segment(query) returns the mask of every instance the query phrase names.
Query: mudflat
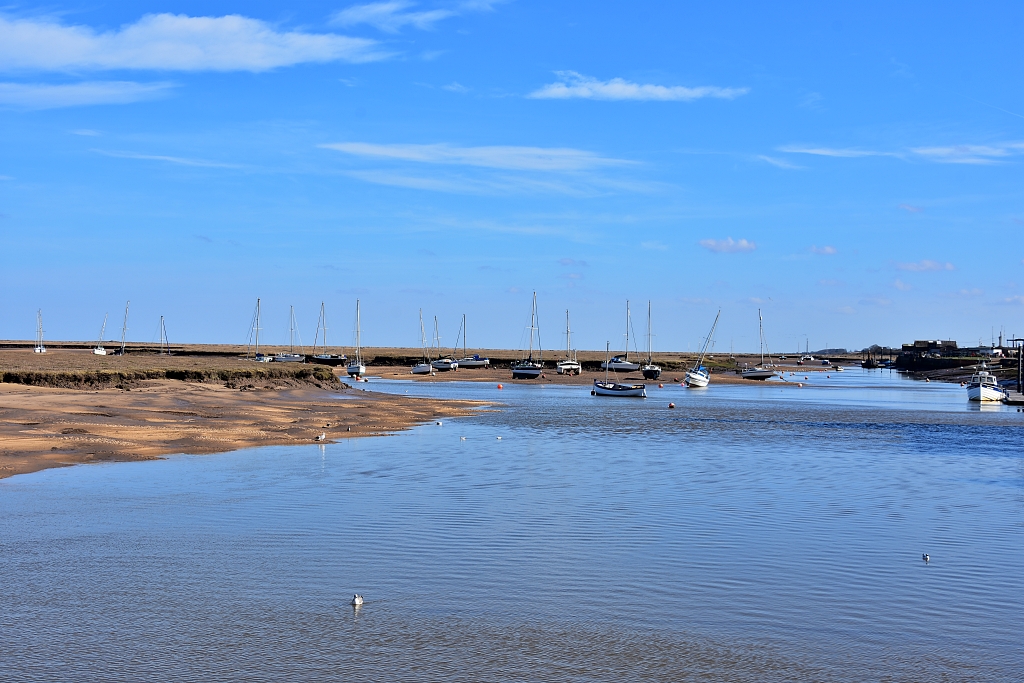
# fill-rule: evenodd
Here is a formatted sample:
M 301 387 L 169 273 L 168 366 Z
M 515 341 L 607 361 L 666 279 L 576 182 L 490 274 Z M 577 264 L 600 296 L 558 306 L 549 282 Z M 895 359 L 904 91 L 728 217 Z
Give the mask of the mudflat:
M 326 442 L 349 437 L 387 434 L 441 417 L 469 414 L 480 404 L 377 394 L 340 383 L 329 370 L 308 376 L 302 367 L 286 367 L 270 375 L 260 375 L 257 364 L 228 368 L 236 371 L 225 380 L 216 379 L 218 360 L 190 361 L 179 357 L 170 363 L 176 369 L 188 364 L 204 371 L 197 382 L 163 378 L 145 379 L 146 374 L 159 375 L 169 360 L 152 356 L 129 359 L 111 375 L 77 374 L 71 368 L 96 363 L 92 358 L 70 352 L 33 358 L 22 350 L 2 353 L 6 367 L 18 366 L 19 374 L 7 374 L 22 383 L 0 382 L 0 478 L 52 467 L 91 462 L 145 460 L 172 454 L 214 453 L 258 446 L 312 443 L 322 433 Z M 253 367 L 256 377 L 238 376 Z M 25 375 L 33 364 L 41 371 Z

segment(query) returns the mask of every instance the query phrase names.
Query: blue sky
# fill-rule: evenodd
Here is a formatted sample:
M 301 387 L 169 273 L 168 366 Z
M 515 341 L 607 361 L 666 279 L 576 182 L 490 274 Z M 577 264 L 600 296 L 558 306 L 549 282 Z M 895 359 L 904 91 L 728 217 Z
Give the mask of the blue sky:
M 632 301 L 635 332 L 644 334 L 646 301 L 652 300 L 656 349 L 695 349 L 721 307 L 717 349 L 757 349 L 757 308 L 762 308 L 772 350 L 887 344 L 937 337 L 988 343 L 993 328 L 1024 336 L 1024 98 L 1017 36 L 1024 14 L 1020 3 L 885 3 L 833 8 L 811 3 L 766 8 L 762 3 L 420 2 L 397 0 L 372 4 L 221 2 L 7 4 L 0 18 L 0 338 L 32 338 L 39 308 L 50 339 L 94 339 L 106 311 L 119 323 L 125 300 L 132 300 L 129 339 L 155 341 L 161 314 L 173 341 L 245 343 L 256 296 L 263 297 L 265 339 L 288 341 L 288 305 L 294 305 L 303 341 L 312 341 L 320 301 L 327 305 L 332 341 L 350 343 L 356 297 L 361 299 L 367 345 L 418 345 L 418 309 L 439 317 L 443 344 L 453 342 L 462 313 L 469 315 L 470 345 L 517 348 L 529 316 L 531 290 L 538 292 L 544 346 L 561 346 L 566 308 L 580 348 L 621 347 L 625 301 Z

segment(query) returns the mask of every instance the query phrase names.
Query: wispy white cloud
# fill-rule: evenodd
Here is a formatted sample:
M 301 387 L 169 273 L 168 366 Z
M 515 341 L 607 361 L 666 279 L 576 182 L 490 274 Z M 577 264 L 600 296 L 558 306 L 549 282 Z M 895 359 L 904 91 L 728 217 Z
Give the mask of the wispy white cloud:
M 790 145 L 777 148 L 780 152 L 832 157 L 853 158 L 875 156 L 898 156 L 894 153 L 859 149 L 841 148 L 815 147 L 795 145 Z
M 419 4 L 410 0 L 386 0 L 381 2 L 375 2 L 351 6 L 339 11 L 332 16 L 331 23 L 342 26 L 368 25 L 388 33 L 397 33 L 407 26 L 423 30 L 432 30 L 437 22 L 469 12 L 490 11 L 503 0 L 469 0 L 443 8 L 409 11 Z
M 0 181 L 5 181 L 14 180 L 14 177 L 5 175 L 0 175 Z
M 464 165 L 498 169 L 529 171 L 572 172 L 634 163 L 624 160 L 602 157 L 591 152 L 569 148 L 545 148 L 522 146 L 492 146 L 462 147 L 445 144 L 380 144 L 356 142 L 322 144 L 318 147 L 329 149 L 356 156 L 388 160 L 434 164 Z
M 805 167 L 794 164 L 785 160 L 765 155 L 757 155 L 755 158 L 782 169 L 795 170 L 804 169 Z
M 835 247 L 826 245 L 826 246 L 819 247 L 815 245 L 810 248 L 810 251 L 815 254 L 824 255 L 833 255 L 837 253 L 837 249 Z
M 923 146 L 910 148 L 904 151 L 886 151 L 845 148 L 838 148 L 797 145 L 788 145 L 777 148 L 780 152 L 842 158 L 882 157 L 891 157 L 909 160 L 918 160 L 939 163 L 948 163 L 982 165 L 1001 163 L 1024 153 L 1024 142 L 1013 141 L 986 145 L 967 144 L 939 146 Z
M 118 158 L 152 161 L 158 161 L 180 165 L 200 167 L 223 168 L 231 168 L 235 169 L 242 168 L 242 165 L 200 159 L 160 155 L 154 155 L 123 151 L 115 151 L 98 149 L 94 149 L 90 151 L 106 156 Z
M 280 31 L 267 22 L 238 15 L 202 17 L 164 13 L 145 15 L 136 22 L 111 31 L 99 32 L 87 26 L 69 26 L 47 19 L 11 19 L 0 16 L 0 69 L 56 71 L 126 69 L 193 71 L 261 71 L 308 62 L 320 63 L 337 61 L 366 62 L 386 57 L 373 40 L 328 33 L 311 33 L 300 31 Z
M 366 24 L 388 33 L 398 33 L 405 25 L 424 30 L 432 29 L 438 21 L 457 15 L 456 11 L 449 9 L 438 9 L 419 11 L 407 11 L 417 3 L 404 0 L 391 0 L 358 5 L 353 5 L 334 14 L 331 21 L 334 25 L 347 26 Z
M 997 163 L 1007 158 L 1024 152 L 1024 143 L 1014 142 L 991 145 L 961 145 L 911 148 L 912 152 L 927 160 L 942 163 L 950 163 L 984 165 Z
M 1024 305 L 1024 295 L 1013 295 L 1015 296 L 1008 297 L 1003 300 L 1004 303 L 1009 304 Z
M 734 240 L 731 236 L 723 240 L 709 239 L 700 240 L 699 245 L 713 252 L 720 253 L 739 253 L 752 251 L 756 249 L 756 244 L 745 239 Z
M 0 106 L 5 106 L 36 110 L 102 104 L 123 104 L 155 99 L 165 96 L 176 84 L 163 82 L 153 83 L 141 83 L 126 81 L 88 81 L 68 84 L 48 84 L 0 83 Z
M 571 71 L 556 71 L 558 79 L 555 83 L 547 84 L 527 96 L 538 99 L 565 99 L 576 98 L 610 100 L 635 100 L 688 101 L 705 98 L 733 99 L 749 92 L 749 88 L 709 86 L 685 87 L 635 83 L 619 78 L 603 81 Z
M 928 259 L 917 262 L 907 263 L 899 263 L 895 266 L 900 270 L 915 272 L 925 272 L 948 271 L 955 270 L 955 266 L 950 262 L 943 263 Z
M 897 278 L 894 282 L 893 285 L 895 288 L 901 291 L 909 291 L 914 288 L 910 285 Z
M 452 82 L 452 83 L 442 86 L 442 89 L 452 92 L 463 93 L 469 92 L 470 88 L 467 87 L 457 82 Z
M 668 250 L 668 246 L 662 243 L 655 241 L 644 241 L 640 243 L 641 248 L 648 250 L 664 251 Z
M 923 211 L 923 208 L 907 204 L 901 204 L 897 207 L 911 213 L 917 213 Z

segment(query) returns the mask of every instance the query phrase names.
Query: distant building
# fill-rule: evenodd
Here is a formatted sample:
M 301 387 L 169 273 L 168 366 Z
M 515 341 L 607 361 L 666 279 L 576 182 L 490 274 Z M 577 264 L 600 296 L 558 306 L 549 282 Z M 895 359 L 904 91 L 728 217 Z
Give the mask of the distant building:
M 920 357 L 932 357 L 955 356 L 959 354 L 957 342 L 953 340 L 917 340 L 911 344 L 902 344 L 902 354 L 913 355 Z

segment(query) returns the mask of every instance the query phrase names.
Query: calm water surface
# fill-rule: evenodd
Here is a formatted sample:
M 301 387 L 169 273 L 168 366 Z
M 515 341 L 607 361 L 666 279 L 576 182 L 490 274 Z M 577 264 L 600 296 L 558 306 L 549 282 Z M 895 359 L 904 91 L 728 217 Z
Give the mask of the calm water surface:
M 1024 414 L 1008 407 L 970 407 L 960 386 L 907 381 L 887 372 L 853 371 L 787 376 L 805 387 L 712 385 L 706 392 L 652 385 L 647 401 L 591 397 L 586 387 L 371 381 L 375 391 L 501 401 L 502 409 L 382 438 L 47 471 L 0 481 L 0 680 L 485 680 L 1024 681 Z M 346 604 L 355 591 L 368 601 L 358 612 Z

